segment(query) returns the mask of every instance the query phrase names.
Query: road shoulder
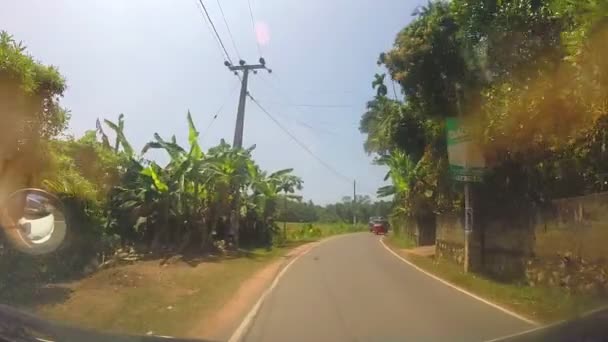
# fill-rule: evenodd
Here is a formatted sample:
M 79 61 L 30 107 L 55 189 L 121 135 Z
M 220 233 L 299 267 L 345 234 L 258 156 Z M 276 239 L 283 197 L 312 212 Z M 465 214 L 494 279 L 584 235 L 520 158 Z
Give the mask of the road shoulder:
M 431 261 L 432 254 L 427 255 L 409 251 L 405 249 L 398 248 L 385 241 L 384 236 L 380 241 L 380 242 L 386 250 L 405 263 L 428 276 L 468 296 L 495 308 L 509 315 L 534 326 L 539 326 L 540 323 L 532 319 L 518 313 L 508 308 L 480 296 L 460 286 L 456 283 L 443 278 L 441 273 L 434 270 L 426 263 L 423 261 Z M 476 276 L 463 274 L 463 276 L 469 276 L 473 278 Z
M 466 274 L 462 272 L 461 267 L 451 262 L 413 254 L 406 249 L 399 248 L 386 239 L 381 242 L 387 250 L 413 267 L 430 276 L 466 294 L 496 307 L 505 312 L 537 326 L 575 318 L 605 303 L 596 297 L 573 294 L 559 288 L 553 288 L 533 287 L 523 284 L 502 283 L 473 273 Z
M 229 340 L 242 324 L 252 309 L 279 275 L 293 260 L 306 253 L 320 243 L 318 242 L 310 242 L 291 249 L 279 259 L 273 261 L 259 270 L 241 284 L 236 292 L 225 305 L 211 317 L 202 321 L 189 332 L 188 337 L 212 340 L 225 341 Z

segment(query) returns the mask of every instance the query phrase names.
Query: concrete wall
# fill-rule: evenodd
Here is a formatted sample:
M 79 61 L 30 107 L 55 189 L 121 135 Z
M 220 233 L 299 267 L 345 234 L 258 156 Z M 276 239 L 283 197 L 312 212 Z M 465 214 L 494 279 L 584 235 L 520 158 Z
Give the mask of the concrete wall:
M 550 207 L 543 210 L 536 210 L 532 217 L 511 217 L 499 219 L 476 221 L 471 243 L 471 268 L 503 281 L 524 281 L 533 286 L 561 286 L 573 292 L 608 292 L 608 192 L 583 197 L 571 198 L 554 201 Z M 458 214 L 448 213 L 437 216 L 437 257 L 452 260 L 462 265 L 464 258 L 464 233 L 463 220 Z
M 395 228 L 397 234 L 402 234 L 406 236 L 415 243 L 416 246 L 434 245 L 436 239 L 435 230 L 436 232 L 435 223 L 435 216 L 428 216 L 430 217 L 416 219 L 410 218 L 392 221 L 391 226 Z
M 462 214 L 458 213 L 444 213 L 437 216 L 436 239 L 436 253 L 437 257 L 451 260 L 461 265 L 464 263 L 464 246 L 465 242 L 464 223 L 464 218 Z M 470 261 L 469 263 L 471 270 L 481 270 L 481 247 L 480 243 L 481 239 L 478 231 L 474 231 L 472 235 L 470 249 Z
M 526 281 L 532 286 L 558 286 L 567 289 L 572 292 L 593 294 L 602 293 L 608 293 L 608 193 L 599 193 L 586 196 L 557 200 L 553 202 L 553 206 L 538 214 L 534 227 L 534 244 L 532 256 L 526 260 Z
M 459 215 L 455 213 L 446 213 L 437 216 L 436 240 L 436 255 L 440 258 L 445 258 L 454 261 L 459 264 L 464 263 L 464 227 L 462 215 Z

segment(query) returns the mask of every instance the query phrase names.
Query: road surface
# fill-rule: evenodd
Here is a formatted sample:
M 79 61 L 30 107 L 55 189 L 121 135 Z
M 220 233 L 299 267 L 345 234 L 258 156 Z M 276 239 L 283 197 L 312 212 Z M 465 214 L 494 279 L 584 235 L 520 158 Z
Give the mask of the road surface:
M 286 272 L 272 292 L 268 295 L 244 336 L 243 340 L 248 342 L 323 341 L 482 341 L 523 331 L 533 327 L 529 324 L 443 284 L 399 260 L 382 246 L 378 237 L 368 233 L 360 233 L 334 238 L 320 245 L 296 261 Z

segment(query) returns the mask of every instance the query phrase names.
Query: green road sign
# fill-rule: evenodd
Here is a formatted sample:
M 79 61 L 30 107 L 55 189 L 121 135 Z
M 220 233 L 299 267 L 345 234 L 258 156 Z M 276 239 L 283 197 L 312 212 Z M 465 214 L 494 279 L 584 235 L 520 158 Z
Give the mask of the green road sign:
M 459 118 L 449 118 L 446 120 L 447 134 L 447 142 L 449 162 L 449 169 L 453 180 L 464 182 L 481 182 L 484 173 L 486 169 L 485 161 L 480 148 L 473 140 L 470 134 L 466 129 Z

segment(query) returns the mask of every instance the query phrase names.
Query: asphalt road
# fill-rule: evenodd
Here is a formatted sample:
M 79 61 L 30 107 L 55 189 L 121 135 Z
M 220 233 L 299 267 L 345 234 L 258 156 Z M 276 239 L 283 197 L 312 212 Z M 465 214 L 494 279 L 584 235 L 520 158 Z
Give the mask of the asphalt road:
M 443 284 L 431 278 L 401 261 L 384 249 L 377 236 L 367 233 L 361 233 L 334 238 L 320 245 L 296 261 L 286 272 L 276 287 L 267 297 L 244 337 L 247 342 L 300 341 L 482 341 L 523 331 L 533 327 L 529 324 Z

